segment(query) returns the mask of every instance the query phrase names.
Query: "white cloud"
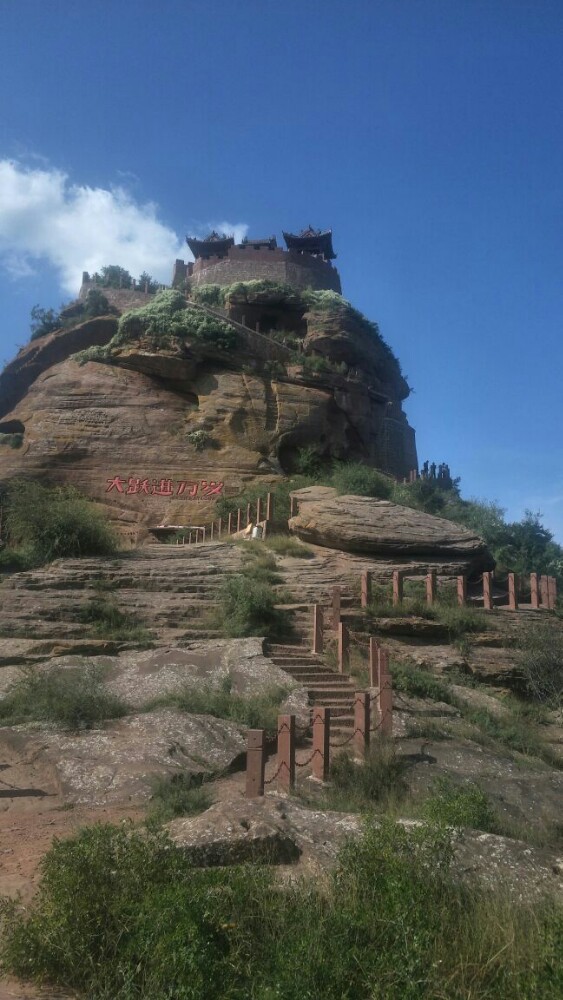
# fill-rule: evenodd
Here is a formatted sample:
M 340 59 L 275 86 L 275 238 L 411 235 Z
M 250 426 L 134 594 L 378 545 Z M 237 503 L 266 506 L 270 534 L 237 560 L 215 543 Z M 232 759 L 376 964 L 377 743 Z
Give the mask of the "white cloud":
M 153 203 L 139 204 L 124 187 L 96 188 L 71 183 L 66 174 L 54 168 L 29 168 L 14 160 L 0 160 L 0 265 L 10 277 L 17 279 L 30 278 L 43 260 L 56 268 L 61 286 L 65 293 L 76 295 L 81 283 L 82 270 L 93 272 L 108 264 L 118 264 L 137 276 L 145 270 L 164 283 L 169 283 L 176 257 L 191 258 L 189 250 L 181 237 L 157 218 L 157 206 Z M 215 227 L 235 234 L 238 242 L 247 231 L 247 226 L 224 222 Z

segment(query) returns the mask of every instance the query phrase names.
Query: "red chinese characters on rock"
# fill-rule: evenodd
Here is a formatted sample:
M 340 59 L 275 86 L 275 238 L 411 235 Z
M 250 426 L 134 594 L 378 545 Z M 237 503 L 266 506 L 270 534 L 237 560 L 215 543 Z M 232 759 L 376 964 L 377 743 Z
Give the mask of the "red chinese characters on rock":
M 168 478 L 152 479 L 131 476 L 126 478 L 117 475 L 107 479 L 106 493 L 114 492 L 125 495 L 154 496 L 169 498 L 183 496 L 185 499 L 203 501 L 221 496 L 223 492 L 224 483 L 204 480 L 194 481 L 188 480 L 174 481 Z

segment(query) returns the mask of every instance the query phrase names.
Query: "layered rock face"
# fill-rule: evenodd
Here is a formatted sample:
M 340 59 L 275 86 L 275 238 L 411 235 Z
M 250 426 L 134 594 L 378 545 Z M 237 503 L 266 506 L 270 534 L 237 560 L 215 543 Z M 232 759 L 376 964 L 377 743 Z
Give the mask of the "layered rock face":
M 383 557 L 418 557 L 432 554 L 433 558 L 464 559 L 471 570 L 485 570 L 494 568 L 494 562 L 482 538 L 464 527 L 442 518 L 388 501 L 358 496 L 339 496 L 333 488 L 316 486 L 293 492 L 292 496 L 297 504 L 297 513 L 289 522 L 290 530 L 302 540 L 331 548 Z
M 106 507 L 112 519 L 136 542 L 149 527 L 164 524 L 201 524 L 211 518 L 219 495 L 237 495 L 249 482 L 271 483 L 291 469 L 298 449 L 311 445 L 325 458 L 362 460 L 401 476 L 417 464 L 414 437 L 400 406 L 407 389 L 392 355 L 386 357 L 378 341 L 363 343 L 359 334 L 317 314 L 307 324 L 301 355 L 328 358 L 332 367 L 323 371 L 309 370 L 281 340 L 259 335 L 237 323 L 232 324 L 237 346 L 224 349 L 216 344 L 172 337 L 157 342 L 140 334 L 113 347 L 119 319 L 114 315 L 90 319 L 30 342 L 0 376 L 0 482 L 16 476 L 37 477 L 57 483 L 68 483 Z M 79 364 L 74 353 L 98 346 L 103 348 L 98 359 Z M 12 434 L 21 435 L 21 447 L 13 447 Z M 211 313 L 205 313 L 208 323 L 222 323 Z

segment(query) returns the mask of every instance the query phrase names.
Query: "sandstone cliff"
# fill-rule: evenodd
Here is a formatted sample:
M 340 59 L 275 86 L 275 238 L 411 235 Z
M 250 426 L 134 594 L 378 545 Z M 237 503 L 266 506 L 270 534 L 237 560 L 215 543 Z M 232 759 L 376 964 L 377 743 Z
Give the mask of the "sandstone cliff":
M 272 482 L 291 469 L 298 448 L 313 446 L 326 458 L 362 460 L 403 476 L 416 462 L 413 434 L 400 407 L 408 388 L 389 349 L 345 308 L 323 312 L 318 303 L 307 312 L 305 302 L 297 310 L 302 336 L 285 341 L 279 323 L 296 326 L 295 301 L 274 310 L 270 295 L 265 307 L 274 311 L 278 329 L 263 335 L 240 323 L 241 302 L 264 308 L 264 290 L 260 301 L 239 294 L 218 313 L 191 302 L 181 315 L 190 317 L 186 330 L 163 336 L 131 313 L 126 323 L 111 315 L 81 321 L 80 315 L 66 319 L 71 326 L 28 343 L 0 376 L 0 481 L 16 476 L 35 476 L 72 484 L 107 508 L 111 517 L 137 540 L 149 525 L 206 523 L 221 492 L 234 495 L 254 480 Z

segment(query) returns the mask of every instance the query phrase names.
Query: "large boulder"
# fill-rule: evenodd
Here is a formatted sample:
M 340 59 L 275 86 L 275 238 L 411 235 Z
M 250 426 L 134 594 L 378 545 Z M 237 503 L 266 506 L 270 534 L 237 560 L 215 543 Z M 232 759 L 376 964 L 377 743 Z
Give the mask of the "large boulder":
M 95 806 L 110 805 L 140 805 L 151 798 L 154 778 L 182 773 L 204 778 L 238 765 L 243 760 L 246 747 L 245 732 L 246 727 L 207 715 L 189 715 L 170 709 L 162 710 L 134 715 L 109 724 L 103 729 L 75 733 L 61 732 L 44 727 L 18 726 L 1 729 L 2 743 L 19 752 L 25 760 L 36 758 L 52 773 L 52 780 L 67 804 Z
M 304 541 L 330 548 L 388 558 L 404 558 L 430 556 L 440 558 L 465 559 L 470 570 L 486 570 L 494 568 L 494 561 L 483 540 L 473 532 L 446 519 L 388 501 L 353 495 L 338 495 L 334 488 L 313 486 L 291 493 L 297 504 L 297 514 L 289 520 L 289 530 Z

